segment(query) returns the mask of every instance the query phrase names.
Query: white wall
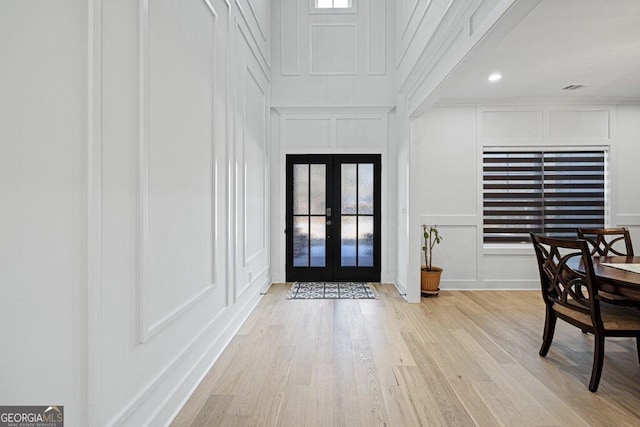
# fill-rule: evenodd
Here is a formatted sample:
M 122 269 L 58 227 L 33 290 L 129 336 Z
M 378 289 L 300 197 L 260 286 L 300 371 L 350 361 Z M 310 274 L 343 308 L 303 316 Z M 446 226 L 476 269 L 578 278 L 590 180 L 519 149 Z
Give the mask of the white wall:
M 394 106 L 395 86 L 395 69 L 393 65 L 394 3 L 389 0 L 352 0 L 353 9 L 315 9 L 315 0 L 276 0 L 272 2 L 273 38 L 273 95 L 272 104 L 279 107 L 304 106 Z
M 640 105 L 618 105 L 616 109 L 616 127 L 613 137 L 617 143 L 611 149 L 611 156 L 616 162 L 612 164 L 611 171 L 612 179 L 616 185 L 612 189 L 612 198 L 615 202 L 612 211 L 611 225 L 628 227 L 632 236 L 634 247 L 640 247 L 640 190 L 637 185 L 640 180 L 640 171 L 638 167 L 640 163 Z
M 271 144 L 272 238 L 271 262 L 274 281 L 285 281 L 285 167 L 287 154 L 373 153 L 382 155 L 382 281 L 393 281 L 396 272 L 394 254 L 396 250 L 395 231 L 396 148 L 390 117 L 395 101 L 395 69 L 393 65 L 394 3 L 387 0 L 353 0 L 353 8 L 330 10 L 315 9 L 315 0 L 279 0 L 273 2 L 272 15 L 273 26 L 272 133 Z
M 439 98 L 448 85 L 465 73 L 477 58 L 492 47 L 538 4 L 540 0 L 410 0 L 395 2 L 395 59 L 397 108 L 395 118 L 397 124 L 394 145 L 398 147 L 398 157 L 397 170 L 405 175 L 398 177 L 396 192 L 399 198 L 396 210 L 398 214 L 398 225 L 397 229 L 398 253 L 396 283 L 409 302 L 419 302 L 420 226 L 424 221 L 416 202 L 424 192 L 425 183 L 421 179 L 422 169 L 427 166 L 419 159 L 423 141 L 419 133 L 419 119 Z M 407 198 L 405 203 L 401 197 Z
M 160 0 L 138 4 L 123 0 L 102 2 L 96 12 L 102 32 L 96 34 L 96 49 L 103 55 L 95 85 L 102 88 L 100 99 L 95 99 L 102 111 L 93 166 L 100 169 L 101 185 L 90 195 L 100 205 L 99 218 L 90 218 L 95 228 L 90 230 L 100 243 L 96 268 L 102 273 L 95 281 L 95 310 L 89 314 L 102 317 L 92 323 L 96 338 L 90 361 L 103 374 L 93 382 L 96 411 L 92 420 L 97 424 L 129 425 L 162 424 L 170 420 L 227 343 L 270 282 L 269 257 L 269 148 L 269 30 L 268 1 L 250 1 Z
M 502 106 L 480 105 L 434 107 L 417 121 L 419 125 L 417 131 L 420 142 L 419 163 L 421 167 L 419 182 L 422 187 L 417 207 L 421 221 L 430 224 L 437 224 L 444 237 L 443 242 L 437 247 L 434 262 L 444 267 L 441 289 L 537 289 L 539 282 L 533 251 L 530 245 L 508 246 L 482 245 L 482 152 L 484 146 L 547 147 L 552 146 L 609 147 L 610 187 L 608 226 L 629 226 L 635 246 L 640 245 L 640 203 L 632 183 L 638 183 L 640 173 L 634 165 L 638 158 L 638 145 L 640 110 L 639 106 L 623 105 L 551 105 Z M 415 253 L 421 249 L 416 245 Z
M 0 303 L 0 399 L 1 405 L 31 405 L 54 404 L 64 405 L 68 425 L 81 425 L 86 404 L 83 382 L 86 373 L 84 337 L 86 324 L 85 306 L 86 258 L 87 233 L 86 229 L 87 35 L 87 3 L 79 0 L 62 0 L 57 2 L 37 1 L 1 1 L 0 6 L 0 138 L 0 284 L 3 293 Z
M 126 0 L 80 2 L 67 0 L 60 2 L 0 2 L 0 56 L 7 59 L 0 68 L 0 195 L 4 205 L 0 212 L 0 281 L 4 286 L 0 325 L 3 342 L 0 400 L 3 404 L 64 404 L 68 425 L 163 425 L 171 420 L 270 284 L 269 188 L 270 22 L 268 0 L 161 0 L 133 2 Z
M 388 107 L 330 108 L 277 108 L 272 114 L 273 128 L 272 139 L 272 220 L 271 234 L 273 238 L 271 250 L 273 281 L 285 281 L 285 254 L 286 244 L 284 231 L 286 222 L 285 213 L 286 177 L 286 154 L 381 154 L 382 162 L 382 229 L 381 244 L 382 250 L 381 281 L 392 282 L 395 274 L 395 252 L 396 242 L 393 237 L 395 220 L 395 157 L 394 148 L 389 146 L 389 136 L 390 128 Z

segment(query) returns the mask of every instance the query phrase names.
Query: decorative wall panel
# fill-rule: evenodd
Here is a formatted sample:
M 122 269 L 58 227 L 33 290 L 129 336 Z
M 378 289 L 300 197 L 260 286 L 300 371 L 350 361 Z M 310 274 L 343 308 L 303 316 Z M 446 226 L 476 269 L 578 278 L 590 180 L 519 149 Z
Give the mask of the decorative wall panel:
M 336 146 L 347 149 L 368 148 L 373 146 L 378 147 L 382 147 L 386 145 L 387 137 L 387 124 L 385 119 L 381 118 L 338 118 L 336 121 Z
M 310 66 L 311 70 L 310 74 L 323 75 L 356 75 L 358 72 L 358 57 L 357 24 L 313 24 L 310 28 Z
M 282 140 L 284 146 L 298 147 L 301 149 L 324 148 L 332 146 L 331 118 L 286 118 L 285 123 L 282 128 Z
M 386 39 L 386 0 L 369 0 L 368 5 L 369 10 L 368 31 L 367 44 L 368 42 L 368 74 L 373 75 L 382 75 L 386 74 L 386 60 L 387 56 Z
M 600 139 L 609 139 L 610 135 L 610 118 L 608 110 L 549 110 L 549 134 L 550 138 L 577 138 Z
M 543 115 L 542 111 L 512 111 L 484 111 L 482 115 L 482 135 L 484 138 L 507 139 L 511 140 L 516 139 L 541 140 L 543 136 Z
M 140 339 L 143 341 L 183 313 L 213 286 L 215 213 L 213 209 L 214 201 L 213 80 L 214 48 L 216 17 L 206 1 L 177 2 L 173 0 L 155 0 L 147 3 L 142 22 L 141 76 L 140 217 L 140 272 L 139 283 Z
M 245 264 L 249 263 L 258 253 L 265 250 L 265 209 L 267 186 L 265 170 L 266 164 L 265 150 L 266 126 L 265 120 L 266 102 L 266 96 L 252 72 L 248 68 L 244 77 L 245 98 L 244 102 L 245 116 L 245 124 L 243 145 L 244 149 L 244 181 L 245 185 L 244 192 L 245 199 L 244 204 L 244 260 Z
M 281 39 L 280 49 L 281 63 L 281 75 L 300 75 L 300 0 L 281 0 L 280 9 L 281 7 L 281 14 L 280 25 L 281 31 L 280 35 Z

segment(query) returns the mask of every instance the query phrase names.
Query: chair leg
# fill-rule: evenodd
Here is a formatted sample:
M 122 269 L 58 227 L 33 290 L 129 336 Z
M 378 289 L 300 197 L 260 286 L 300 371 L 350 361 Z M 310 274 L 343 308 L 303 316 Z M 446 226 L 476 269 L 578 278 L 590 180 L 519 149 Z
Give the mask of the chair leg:
M 604 355 L 605 338 L 599 334 L 595 334 L 594 345 L 594 352 L 593 365 L 589 388 L 590 392 L 596 392 L 598 388 L 599 383 L 602 371 Z
M 638 358 L 639 364 L 640 362 L 640 335 L 637 335 L 636 338 L 636 343 Z
M 546 308 L 545 324 L 543 338 L 543 342 L 539 352 L 539 356 L 545 357 L 549 349 L 553 339 L 557 317 L 554 311 L 548 306 Z

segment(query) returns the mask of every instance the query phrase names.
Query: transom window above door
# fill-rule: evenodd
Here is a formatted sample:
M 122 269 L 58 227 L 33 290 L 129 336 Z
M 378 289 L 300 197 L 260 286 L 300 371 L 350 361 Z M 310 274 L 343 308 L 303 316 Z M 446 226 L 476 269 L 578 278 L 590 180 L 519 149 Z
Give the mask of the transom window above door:
M 352 7 L 352 0 L 315 0 L 315 7 L 318 9 L 346 9 Z

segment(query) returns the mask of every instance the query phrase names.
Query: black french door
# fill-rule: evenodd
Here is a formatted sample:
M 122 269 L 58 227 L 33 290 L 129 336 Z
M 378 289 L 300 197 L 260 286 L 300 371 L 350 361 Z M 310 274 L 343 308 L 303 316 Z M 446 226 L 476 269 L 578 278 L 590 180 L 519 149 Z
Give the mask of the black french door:
M 380 239 L 381 233 L 380 211 L 381 207 L 381 155 L 286 155 L 286 281 L 380 281 L 381 251 Z

